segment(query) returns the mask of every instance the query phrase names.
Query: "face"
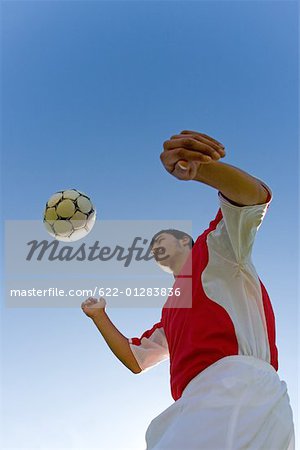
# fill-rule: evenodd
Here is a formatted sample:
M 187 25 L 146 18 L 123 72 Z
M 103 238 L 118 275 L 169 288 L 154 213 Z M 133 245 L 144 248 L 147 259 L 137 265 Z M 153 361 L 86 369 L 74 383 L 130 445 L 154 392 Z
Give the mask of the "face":
M 171 268 L 176 260 L 181 257 L 183 253 L 186 249 L 186 239 L 179 239 L 175 238 L 172 234 L 167 233 L 163 233 L 158 235 L 153 244 L 152 248 L 152 252 L 157 263 L 162 269 L 168 272 L 172 272 Z

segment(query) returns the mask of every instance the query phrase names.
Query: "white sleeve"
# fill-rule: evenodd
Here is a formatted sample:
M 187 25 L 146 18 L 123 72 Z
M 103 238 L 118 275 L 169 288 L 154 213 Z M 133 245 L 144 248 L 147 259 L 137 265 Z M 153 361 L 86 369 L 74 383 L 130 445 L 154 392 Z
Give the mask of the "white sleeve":
M 151 327 L 153 328 L 143 333 L 143 335 L 139 338 L 130 338 L 129 341 L 130 347 L 142 371 L 150 368 L 169 357 L 169 353 L 168 346 L 164 330 L 160 322 Z
M 272 198 L 272 193 L 269 187 L 262 183 L 269 194 L 267 202 L 264 204 L 249 206 L 238 206 L 225 197 L 219 192 L 220 205 L 225 225 L 234 254 L 237 262 L 244 262 L 251 257 L 252 249 L 256 233 L 262 222 Z

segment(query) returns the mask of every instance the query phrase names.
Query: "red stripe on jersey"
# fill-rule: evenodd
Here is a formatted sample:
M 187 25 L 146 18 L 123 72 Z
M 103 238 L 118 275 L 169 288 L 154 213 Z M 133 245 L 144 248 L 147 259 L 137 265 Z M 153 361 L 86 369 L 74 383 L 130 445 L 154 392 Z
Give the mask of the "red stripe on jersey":
M 260 281 L 264 310 L 266 321 L 270 352 L 270 362 L 273 367 L 278 371 L 278 351 L 275 342 L 276 342 L 275 319 L 273 310 L 270 299 L 266 290 L 263 284 L 260 279 Z
M 159 322 L 155 324 L 151 329 L 144 332 L 140 338 L 134 337 L 135 338 L 131 338 L 131 343 L 134 345 L 139 346 L 141 345 L 141 341 L 144 337 L 145 338 L 149 339 L 156 329 L 161 328 L 162 326 L 161 322 Z

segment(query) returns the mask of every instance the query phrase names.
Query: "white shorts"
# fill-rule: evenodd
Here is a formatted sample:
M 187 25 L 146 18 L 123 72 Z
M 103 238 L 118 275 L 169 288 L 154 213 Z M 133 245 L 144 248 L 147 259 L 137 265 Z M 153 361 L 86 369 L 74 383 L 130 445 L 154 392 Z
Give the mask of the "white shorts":
M 284 381 L 280 381 L 278 374 L 270 364 L 250 356 L 230 356 L 221 359 L 203 371 L 190 382 L 185 389 L 181 398 L 174 403 L 151 422 L 146 433 L 147 450 L 160 450 L 164 449 L 177 450 L 240 450 L 244 449 L 255 450 L 293 450 L 295 445 L 293 419 L 286 385 Z

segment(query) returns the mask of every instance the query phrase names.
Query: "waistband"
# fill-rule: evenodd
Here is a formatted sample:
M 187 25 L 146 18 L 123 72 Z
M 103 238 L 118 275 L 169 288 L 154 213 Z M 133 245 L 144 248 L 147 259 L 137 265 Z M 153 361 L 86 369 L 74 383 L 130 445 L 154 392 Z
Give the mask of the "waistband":
M 241 367 L 247 365 L 253 368 L 272 374 L 279 380 L 278 374 L 274 368 L 271 364 L 265 361 L 252 356 L 240 355 L 234 355 L 230 356 L 227 356 L 217 361 L 202 371 L 191 380 L 187 385 L 183 391 L 183 395 L 188 393 L 198 381 L 203 380 L 210 378 L 214 373 L 226 374 L 226 368 L 231 369 L 235 366 Z M 224 371 L 221 370 L 224 369 Z

